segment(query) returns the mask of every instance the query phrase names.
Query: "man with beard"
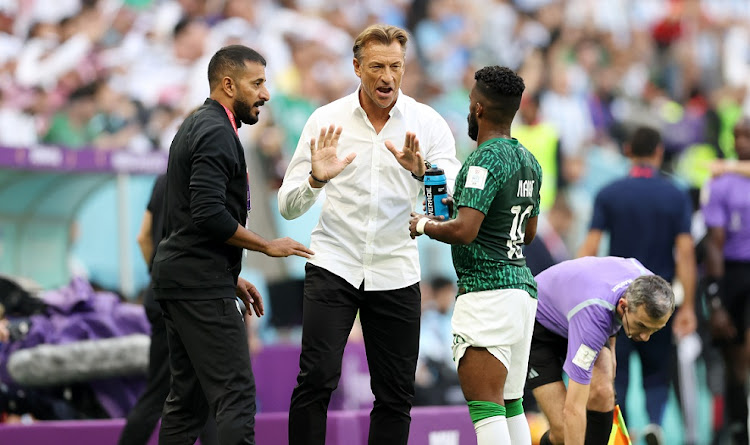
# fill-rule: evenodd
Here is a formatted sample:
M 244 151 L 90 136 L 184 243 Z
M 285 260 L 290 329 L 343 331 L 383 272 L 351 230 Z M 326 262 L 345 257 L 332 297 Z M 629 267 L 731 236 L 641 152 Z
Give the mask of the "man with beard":
M 459 289 L 452 320 L 454 359 L 457 365 L 460 382 L 476 432 L 478 445 L 502 444 L 531 445 L 529 426 L 523 413 L 522 400 L 536 309 L 536 284 L 523 255 L 522 246 L 531 242 L 535 235 L 540 206 L 541 168 L 534 156 L 511 135 L 511 124 L 518 109 L 525 86 L 523 79 L 506 67 L 490 66 L 476 71 L 474 85 L 470 93 L 469 136 L 479 144 L 465 162 L 456 179 L 453 219 L 446 221 L 412 213 L 410 231 L 412 238 L 423 234 L 451 245 Z
M 153 288 L 166 322 L 171 376 L 170 391 L 164 406 L 159 444 L 193 444 L 206 421 L 209 411 L 215 414 L 219 442 L 224 445 L 254 444 L 255 385 L 251 367 L 244 319 L 236 297 L 241 298 L 248 310 L 259 316 L 263 314 L 262 298 L 253 285 L 239 277 L 243 249 L 255 250 L 274 257 L 294 255 L 309 257 L 313 252 L 290 238 L 268 241 L 244 227 L 250 207 L 249 190 L 244 153 L 236 130 L 243 123 L 251 125 L 258 121 L 259 107 L 271 98 L 265 84 L 265 59 L 255 51 L 240 44 L 221 48 L 212 58 L 207 69 L 211 96 L 183 122 L 170 147 L 164 208 L 164 238 L 158 246 L 152 267 Z
M 359 311 L 375 402 L 370 416 L 369 443 L 396 445 L 406 445 L 409 436 L 410 412 L 414 397 L 415 373 L 418 355 L 421 305 L 419 285 L 420 275 L 417 245 L 406 233 L 406 221 L 418 202 L 426 167 L 423 160 L 435 163 L 444 170 L 450 187 L 460 166 L 455 156 L 455 143 L 446 121 L 432 109 L 403 94 L 399 89 L 404 72 L 407 32 L 395 26 L 373 25 L 364 30 L 356 39 L 353 48 L 353 68 L 362 83 L 356 92 L 317 109 L 307 121 L 278 195 L 280 213 L 287 219 L 294 219 L 309 210 L 325 188 L 325 199 L 319 223 L 312 231 L 311 248 L 317 253 L 306 265 L 303 306 L 303 325 L 300 370 L 292 396 L 289 419 L 289 445 L 324 444 L 328 403 L 340 377 L 343 351 L 356 316 Z M 393 142 L 405 139 L 403 150 L 396 148 Z

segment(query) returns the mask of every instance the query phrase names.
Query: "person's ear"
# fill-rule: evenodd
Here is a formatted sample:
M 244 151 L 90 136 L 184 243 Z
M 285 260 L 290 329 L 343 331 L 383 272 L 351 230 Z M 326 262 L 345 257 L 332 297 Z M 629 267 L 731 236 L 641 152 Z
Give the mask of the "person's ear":
M 236 91 L 236 87 L 234 82 L 232 78 L 228 76 L 225 76 L 222 80 L 222 88 L 227 96 L 232 97 L 233 97 Z
M 483 104 L 482 106 L 481 102 L 477 102 L 476 105 L 475 110 L 476 118 L 478 119 L 482 117 L 483 113 Z

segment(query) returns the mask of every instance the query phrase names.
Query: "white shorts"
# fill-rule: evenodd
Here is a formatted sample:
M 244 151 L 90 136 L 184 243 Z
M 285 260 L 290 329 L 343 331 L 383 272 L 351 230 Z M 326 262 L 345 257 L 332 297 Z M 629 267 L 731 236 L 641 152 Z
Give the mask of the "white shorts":
M 508 371 L 503 397 L 507 400 L 514 400 L 523 396 L 537 305 L 537 300 L 531 297 L 526 291 L 517 289 L 501 289 L 463 294 L 457 298 L 452 318 L 453 343 L 452 347 L 454 360 L 457 367 L 468 346 L 486 348 L 492 355 L 502 362 Z

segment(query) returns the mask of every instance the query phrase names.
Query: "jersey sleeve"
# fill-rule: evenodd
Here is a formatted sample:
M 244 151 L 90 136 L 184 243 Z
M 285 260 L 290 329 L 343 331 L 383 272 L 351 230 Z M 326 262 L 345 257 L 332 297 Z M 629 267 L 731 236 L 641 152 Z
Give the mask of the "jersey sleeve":
M 599 321 L 604 315 L 605 309 L 598 306 L 591 306 L 581 310 L 572 317 L 569 323 L 567 354 L 563 369 L 571 380 L 586 386 L 590 383 L 594 364 L 602 348 L 608 340 L 609 333 L 605 326 Z
M 540 214 L 541 192 L 542 188 L 543 174 L 541 167 L 537 162 L 535 162 L 534 171 L 537 175 L 536 196 L 533 209 L 530 217 L 535 217 Z
M 473 208 L 480 211 L 486 215 L 498 191 L 503 185 L 502 179 L 498 178 L 486 161 L 486 158 L 477 158 L 474 163 L 467 168 L 465 183 L 463 185 L 463 190 L 457 203 L 455 203 L 456 208 L 465 207 Z

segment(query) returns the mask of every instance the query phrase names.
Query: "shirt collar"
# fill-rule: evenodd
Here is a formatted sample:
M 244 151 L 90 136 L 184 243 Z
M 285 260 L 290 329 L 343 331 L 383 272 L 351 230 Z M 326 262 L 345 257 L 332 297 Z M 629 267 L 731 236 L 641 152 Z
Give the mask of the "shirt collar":
M 629 176 L 635 178 L 652 178 L 658 175 L 658 169 L 652 166 L 647 165 L 643 164 L 636 164 L 631 167 L 629 172 Z

